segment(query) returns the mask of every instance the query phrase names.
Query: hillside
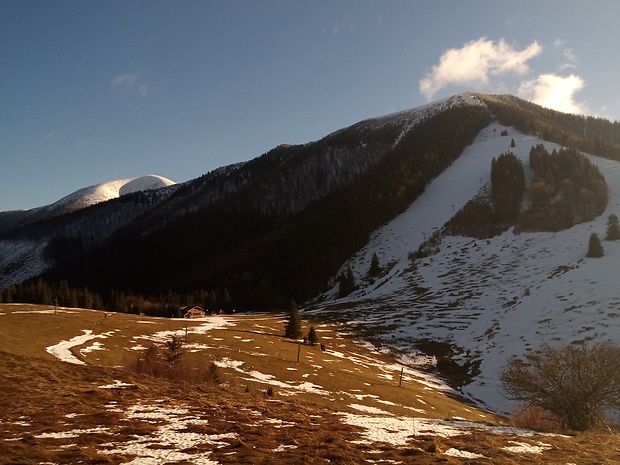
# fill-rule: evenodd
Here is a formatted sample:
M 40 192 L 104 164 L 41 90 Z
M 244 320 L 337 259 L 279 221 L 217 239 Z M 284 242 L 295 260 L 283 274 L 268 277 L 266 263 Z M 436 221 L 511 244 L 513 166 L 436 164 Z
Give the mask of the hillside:
M 216 316 L 191 321 L 116 314 L 70 308 L 0 304 L 0 388 L 6 395 L 0 398 L 3 426 L 0 432 L 0 462 L 5 463 L 160 463 L 177 464 L 262 463 L 375 463 L 458 464 L 469 463 L 507 465 L 529 463 L 564 464 L 577 460 L 611 465 L 620 455 L 614 434 L 586 434 L 576 437 L 536 433 L 507 426 L 499 418 L 459 402 L 448 388 L 427 374 L 408 368 L 400 384 L 400 365 L 349 336 L 340 325 L 316 324 L 326 351 L 302 345 L 298 364 L 298 345 L 280 336 L 283 326 L 281 316 L 271 314 Z M 222 385 L 180 384 L 139 374 L 120 367 L 151 343 L 162 344 L 174 334 L 186 340 L 184 356 L 214 362 L 221 368 Z
M 220 168 L 177 187 L 132 193 L 58 217 L 7 228 L 0 235 L 0 287 L 41 275 L 50 282 L 68 281 L 73 287 L 97 292 L 109 309 L 131 311 L 137 306 L 121 305 L 113 296 L 137 295 L 152 314 L 170 315 L 170 310 L 191 301 L 213 309 L 262 310 L 285 307 L 291 298 L 301 302 L 326 291 L 343 263 L 364 246 L 374 232 L 409 208 L 436 177 L 456 161 L 481 131 L 494 121 L 543 139 L 574 146 L 592 153 L 617 159 L 620 154 L 620 125 L 603 120 L 563 114 L 542 108 L 509 95 L 460 94 L 427 105 L 360 122 L 303 145 L 282 145 L 250 161 Z M 14 213 L 8 212 L 0 220 L 5 226 Z
M 590 161 L 599 167 L 609 187 L 609 200 L 605 212 L 597 218 L 558 232 L 515 234 L 512 228 L 499 236 L 487 239 L 448 236 L 441 232 L 444 224 L 471 198 L 489 189 L 491 159 L 509 150 L 526 162 L 531 146 L 542 143 L 550 150 L 559 146 L 496 123 L 484 130 L 455 163 L 429 185 L 425 192 L 407 211 L 376 231 L 365 246 L 342 266 L 341 271 L 351 266 L 359 288 L 346 298 L 339 298 L 337 285 L 308 306 L 305 315 L 309 318 L 348 322 L 348 327 L 365 335 L 382 347 L 402 356 L 403 364 L 416 351 L 424 350 L 457 363 L 451 375 L 459 375 L 460 391 L 482 405 L 499 412 L 509 412 L 515 408 L 502 395 L 498 380 L 499 373 L 512 355 L 522 356 L 527 349 L 538 349 L 545 343 L 557 345 L 588 341 L 617 343 L 620 338 L 619 300 L 616 291 L 615 269 L 620 255 L 620 243 L 603 241 L 605 256 L 599 259 L 586 258 L 588 239 L 593 231 L 604 239 L 608 215 L 620 213 L 620 162 L 589 156 Z M 434 234 L 439 236 L 434 252 L 426 258 L 411 259 L 409 255 Z M 384 267 L 384 275 L 370 281 L 367 275 L 373 253 Z M 510 147 L 513 138 L 517 146 Z
M 280 146 L 249 162 L 217 170 L 187 183 L 167 197 L 130 195 L 82 210 L 59 221 L 34 224 L 26 229 L 13 231 L 0 238 L 0 247 L 15 248 L 27 241 L 29 250 L 35 249 L 48 280 L 66 279 L 77 287 L 88 287 L 106 296 L 113 290 L 134 292 L 156 297 L 171 290 L 182 294 L 203 288 L 210 292 L 231 295 L 233 309 L 281 308 L 291 297 L 301 301 L 323 289 L 328 279 L 346 258 L 364 244 L 372 231 L 402 211 L 422 192 L 429 181 L 457 158 L 463 149 L 490 120 L 490 115 L 477 100 L 467 95 L 458 95 L 423 107 L 365 121 L 335 132 L 318 141 L 298 146 Z M 12 260 L 0 265 L 6 271 L 0 275 L 3 286 L 17 278 L 23 279 L 25 265 L 34 261 L 26 258 L 18 263 Z

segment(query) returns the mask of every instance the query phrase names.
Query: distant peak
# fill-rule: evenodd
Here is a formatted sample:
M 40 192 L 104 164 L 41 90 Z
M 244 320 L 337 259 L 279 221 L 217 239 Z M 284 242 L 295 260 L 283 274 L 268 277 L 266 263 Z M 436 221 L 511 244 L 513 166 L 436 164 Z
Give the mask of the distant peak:
M 83 188 L 76 191 L 49 205 L 37 209 L 40 213 L 41 217 L 48 218 L 62 214 L 72 212 L 134 192 L 151 190 L 165 187 L 177 184 L 167 178 L 157 175 L 148 175 L 146 176 L 109 181 Z
M 134 192 L 143 191 L 161 188 L 176 184 L 175 182 L 167 178 L 157 175 L 149 175 L 135 178 L 133 178 L 119 188 L 119 196 Z

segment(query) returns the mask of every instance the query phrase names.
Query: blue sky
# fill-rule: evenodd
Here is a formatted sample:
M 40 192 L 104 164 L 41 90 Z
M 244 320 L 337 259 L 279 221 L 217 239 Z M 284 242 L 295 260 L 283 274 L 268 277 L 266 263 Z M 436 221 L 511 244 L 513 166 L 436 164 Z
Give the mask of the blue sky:
M 463 91 L 506 92 L 561 110 L 620 120 L 620 95 L 617 91 L 620 3 L 615 0 L 571 1 L 402 1 L 326 0 L 222 1 L 0 0 L 0 211 L 26 209 L 51 203 L 78 189 L 110 180 L 157 174 L 181 183 L 221 166 L 251 159 L 282 143 L 307 143 L 357 121 L 413 107 Z

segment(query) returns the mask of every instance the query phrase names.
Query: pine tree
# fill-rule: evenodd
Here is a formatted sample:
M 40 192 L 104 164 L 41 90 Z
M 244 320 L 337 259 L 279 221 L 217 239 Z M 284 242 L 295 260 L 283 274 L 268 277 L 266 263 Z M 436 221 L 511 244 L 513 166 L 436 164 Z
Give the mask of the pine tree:
M 381 266 L 380 266 L 378 257 L 376 253 L 373 253 L 371 260 L 370 268 L 368 272 L 369 276 L 376 276 L 380 274 L 381 272 Z
M 350 265 L 347 270 L 344 274 L 340 276 L 339 291 L 339 297 L 343 297 L 349 294 L 354 290 L 355 286 L 355 278 L 352 270 Z
M 302 335 L 301 327 L 301 323 L 296 302 L 293 300 L 291 300 L 289 310 L 289 317 L 285 327 L 285 337 L 293 339 L 297 339 Z
M 318 342 L 318 337 L 315 329 L 312 325 L 309 329 L 307 338 L 309 343 L 313 346 L 315 346 Z
M 596 233 L 592 233 L 590 237 L 588 249 L 587 256 L 588 257 L 598 258 L 603 256 L 604 254 L 603 248 L 600 241 L 599 237 Z
M 620 225 L 618 217 L 614 214 L 610 214 L 607 223 L 607 231 L 606 240 L 616 240 L 620 239 Z
M 178 362 L 182 354 L 181 350 L 183 343 L 179 335 L 173 335 L 170 340 L 166 341 L 166 350 L 164 354 L 167 362 L 171 364 Z

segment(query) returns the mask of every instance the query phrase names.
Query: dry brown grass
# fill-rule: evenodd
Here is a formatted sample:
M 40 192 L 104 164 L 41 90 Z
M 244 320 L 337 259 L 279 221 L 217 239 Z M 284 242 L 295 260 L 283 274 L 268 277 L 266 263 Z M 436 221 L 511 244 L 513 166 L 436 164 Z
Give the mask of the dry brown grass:
M 513 412 L 510 418 L 513 424 L 518 427 L 532 429 L 538 431 L 557 432 L 561 432 L 560 422 L 553 414 L 537 406 L 524 405 Z
M 173 360 L 166 357 L 165 352 L 163 355 L 156 345 L 151 345 L 150 347 L 135 354 L 134 359 L 126 365 L 127 369 L 137 375 L 144 375 L 159 378 L 163 378 L 173 382 L 198 386 L 205 384 L 214 386 L 219 385 L 222 381 L 221 369 L 213 362 L 208 362 L 202 358 L 190 357 L 186 354 L 179 352 L 179 357 Z
M 415 396 L 424 395 L 424 401 L 435 408 L 438 418 L 457 416 L 481 417 L 479 412 L 439 393 L 421 388 L 410 378 L 401 389 L 373 364 L 362 365 L 353 359 L 372 356 L 351 341 L 337 336 L 338 328 L 320 327 L 319 336 L 330 348 L 348 354 L 344 359 L 304 346 L 299 367 L 295 362 L 297 345 L 278 336 L 280 322 L 276 316 L 259 320 L 243 317 L 237 326 L 217 330 L 207 335 L 190 334 L 190 340 L 210 346 L 208 361 L 230 357 L 243 362 L 246 368 L 290 379 L 308 374 L 314 382 L 331 392 L 330 396 L 305 395 L 283 396 L 282 388 L 274 387 L 274 398 L 264 395 L 268 384 L 247 380 L 233 370 L 223 370 L 224 385 L 180 383 L 116 367 L 122 359 L 135 360 L 135 352 L 126 350 L 134 336 L 166 329 L 182 329 L 187 322 L 152 319 L 150 324 L 140 323 L 144 318 L 118 314 L 104 319 L 98 313 L 79 312 L 77 320 L 57 315 L 25 314 L 10 315 L 11 309 L 0 307 L 0 348 L 0 464 L 115 464 L 128 462 L 136 456 L 129 451 L 106 453 L 115 448 L 109 444 L 128 444 L 154 437 L 166 420 L 131 416 L 129 412 L 151 408 L 185 409 L 193 420 L 178 427 L 183 432 L 201 437 L 216 434 L 232 434 L 215 447 L 197 440 L 176 450 L 166 443 L 150 446 L 167 454 L 178 452 L 210 454 L 209 459 L 220 463 L 289 464 L 362 464 L 369 463 L 514 465 L 531 464 L 565 465 L 569 463 L 610 465 L 620 463 L 620 442 L 617 435 L 598 432 L 574 436 L 546 435 L 519 436 L 474 430 L 469 434 L 447 438 L 412 433 L 404 447 L 368 441 L 360 428 L 343 423 L 341 413 L 352 400 L 342 393 L 350 387 L 392 402 L 394 406 L 376 403 L 372 397 L 354 401 L 404 415 L 413 415 L 407 406 L 420 405 Z M 45 347 L 81 333 L 82 329 L 97 328 L 97 321 L 103 332 L 116 331 L 109 338 L 100 340 L 108 350 L 83 354 L 76 347 L 73 353 L 87 361 L 87 365 L 76 365 L 60 361 L 45 352 Z M 540 454 L 511 452 L 505 449 L 512 441 L 545 446 Z M 459 458 L 444 454 L 451 448 L 481 454 L 482 458 Z M 100 388 L 120 380 L 129 385 L 121 389 Z M 258 346 L 271 347 L 267 355 L 252 354 Z M 171 455 L 159 462 L 187 465 L 192 462 L 172 460 Z M 315 373 L 311 365 L 325 365 L 322 373 Z M 65 437 L 46 437 L 48 433 L 72 435 Z

